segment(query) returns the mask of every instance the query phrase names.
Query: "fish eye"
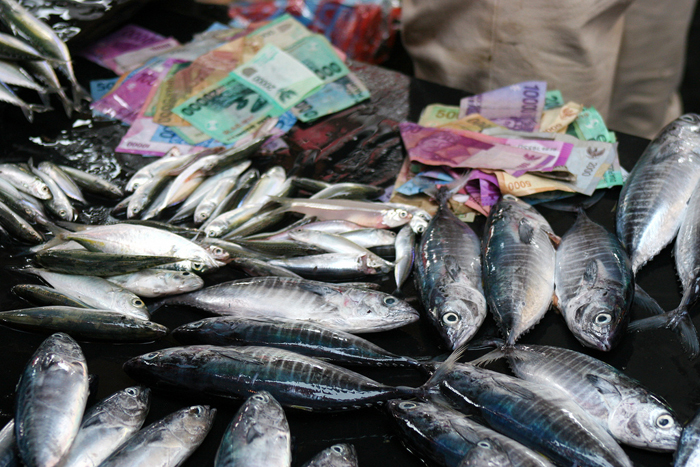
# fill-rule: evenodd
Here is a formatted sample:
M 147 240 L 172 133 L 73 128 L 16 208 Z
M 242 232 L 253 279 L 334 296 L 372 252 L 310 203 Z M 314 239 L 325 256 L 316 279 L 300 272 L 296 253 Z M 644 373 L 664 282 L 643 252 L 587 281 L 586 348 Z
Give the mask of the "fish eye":
M 132 388 L 128 388 L 124 391 L 129 395 L 132 396 L 136 396 L 137 394 L 137 393 L 136 389 Z
M 657 427 L 662 428 L 669 428 L 674 425 L 673 424 L 673 419 L 671 415 L 667 414 L 663 414 L 656 419 L 656 423 Z
M 343 454 L 343 447 L 340 445 L 333 445 L 332 447 L 331 445 L 331 450 L 339 454 Z
M 196 271 L 201 271 L 201 270 L 203 266 L 201 263 L 192 263 L 192 269 L 194 269 Z
M 143 360 L 151 360 L 155 359 L 158 355 L 158 352 L 152 352 L 147 354 L 142 357 Z
M 409 401 L 410 402 L 402 402 L 399 404 L 399 408 L 404 409 L 412 409 L 417 407 L 417 404 Z
M 477 441 L 477 446 L 487 449 L 491 449 L 491 445 L 488 441 L 482 440 L 478 442 Z
M 445 313 L 442 317 L 442 320 L 444 324 L 451 325 L 458 323 L 460 321 L 460 317 L 457 313 L 451 312 L 447 312 L 449 313 Z
M 58 211 L 59 215 L 61 216 L 65 216 L 67 214 L 66 210 L 62 209 Z
M 604 312 L 599 314 L 595 317 L 594 322 L 597 325 L 605 325 L 611 322 L 612 318 L 611 314 L 607 313 Z
M 144 302 L 140 299 L 139 298 L 135 298 L 132 302 L 133 305 L 137 307 L 142 307 L 145 305 Z
M 195 415 L 199 416 L 203 414 L 204 412 L 202 407 L 198 406 L 190 409 L 189 413 Z
M 399 210 L 398 213 L 399 217 L 402 218 L 406 218 L 408 216 L 408 212 L 404 210 Z
M 254 394 L 251 398 L 257 401 L 264 402 L 266 399 L 263 395 L 259 394 Z
M 48 193 L 51 191 L 49 190 L 48 186 L 45 185 L 41 187 L 41 191 Z
M 223 249 L 219 247 L 215 247 L 213 250 L 214 254 L 218 255 L 222 255 L 224 253 Z
M 386 297 L 385 297 L 383 301 L 385 305 L 391 306 L 397 303 L 398 300 L 394 297 L 390 296 Z
M 181 274 L 184 276 L 189 276 L 190 274 L 191 273 L 186 271 Z

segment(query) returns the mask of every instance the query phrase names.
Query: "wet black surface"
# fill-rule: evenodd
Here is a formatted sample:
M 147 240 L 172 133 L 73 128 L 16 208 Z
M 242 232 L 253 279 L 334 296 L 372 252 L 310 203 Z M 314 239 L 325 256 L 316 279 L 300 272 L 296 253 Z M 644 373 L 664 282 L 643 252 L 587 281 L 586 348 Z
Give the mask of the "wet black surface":
M 300 172 L 332 180 L 363 179 L 387 180 L 398 166 L 400 143 L 395 136 L 395 123 L 406 118 L 415 121 L 424 105 L 435 102 L 455 105 L 464 93 L 374 68 L 363 68 L 360 73 L 372 90 L 373 98 L 370 104 L 352 110 L 344 117 L 332 117 L 315 128 L 302 127 L 289 136 L 292 152 L 286 159 L 287 164 L 297 161 Z M 138 156 L 115 155 L 112 150 L 124 130 L 117 124 L 91 123 L 78 117 L 70 121 L 60 112 L 38 115 L 34 125 L 29 125 L 18 110 L 7 106 L 0 106 L 0 160 L 18 161 L 50 159 L 99 173 L 122 182 L 145 161 Z M 684 421 L 693 415 L 700 401 L 700 376 L 696 363 L 688 360 L 671 332 L 663 330 L 654 333 L 626 336 L 620 346 L 607 354 L 583 349 L 569 332 L 560 316 L 550 311 L 543 321 L 522 338 L 520 342 L 557 345 L 588 353 L 621 369 L 667 400 Z M 324 414 L 287 411 L 293 437 L 294 466 L 301 465 L 321 450 L 338 441 L 355 444 L 361 467 L 420 466 L 425 464 L 404 448 L 390 420 L 379 407 L 346 413 Z M 100 377 L 96 396 L 100 399 L 134 383 L 120 367 L 130 357 L 177 344 L 170 336 L 156 343 L 135 345 L 82 343 L 90 372 Z M 14 410 L 14 389 L 22 369 L 45 336 L 0 327 L 0 340 L 4 364 L 0 366 L 0 424 L 7 423 Z M 202 446 L 184 466 L 210 466 L 223 433 L 240 403 L 160 392 L 155 395 L 147 424 L 186 405 L 211 402 L 219 410 L 214 427 Z M 406 355 L 436 357 L 446 352 L 427 323 L 422 321 L 401 329 L 365 337 L 393 352 Z M 641 270 L 637 281 L 666 309 L 674 308 L 681 298 L 670 249 L 668 248 Z M 12 270 L 28 262 L 27 256 L 17 256 L 24 249 L 4 238 L 0 243 L 0 299 L 2 311 L 27 306 L 10 293 L 10 286 L 21 283 L 38 283 L 37 279 Z M 136 22 L 164 34 L 178 28 L 181 40 L 205 27 L 202 23 L 168 12 L 160 14 L 158 23 L 150 23 L 156 12 L 149 6 L 136 17 Z M 387 384 L 418 386 L 426 380 L 417 371 L 408 369 L 362 370 L 367 375 Z M 588 211 L 589 217 L 614 231 L 614 209 L 620 188 L 610 190 L 599 203 Z M 201 318 L 201 314 L 187 308 L 167 307 L 155 313 L 153 319 L 171 328 Z M 622 165 L 630 169 L 647 144 L 645 140 L 619 134 Z M 626 448 L 635 465 L 668 466 L 673 458 L 669 455 Z M 85 87 L 93 79 L 114 76 L 109 72 L 78 58 L 75 71 Z M 573 223 L 575 214 L 542 209 L 557 234 L 563 235 Z M 326 142 L 313 149 L 299 143 L 301 134 L 320 133 L 319 128 L 330 128 Z M 239 277 L 238 273 L 225 269 L 205 278 L 209 284 Z M 81 219 L 86 222 L 101 218 L 105 211 L 98 206 L 83 211 Z M 495 324 L 490 316 L 477 337 L 496 334 Z M 411 281 L 404 289 L 409 301 L 419 308 Z M 393 290 L 393 279 L 386 277 L 382 283 L 386 290 Z M 474 228 L 481 236 L 484 218 L 475 221 Z M 104 200 L 92 198 L 93 203 L 111 205 Z M 338 140 L 333 152 L 327 147 Z M 472 351 L 467 358 L 480 355 Z

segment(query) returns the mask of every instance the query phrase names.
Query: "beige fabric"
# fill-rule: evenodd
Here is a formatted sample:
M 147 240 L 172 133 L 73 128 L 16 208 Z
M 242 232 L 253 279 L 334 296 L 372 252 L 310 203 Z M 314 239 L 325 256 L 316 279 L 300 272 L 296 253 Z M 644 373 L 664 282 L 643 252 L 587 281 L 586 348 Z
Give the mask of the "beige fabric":
M 673 74 L 668 71 L 682 69 L 685 36 L 695 0 L 675 0 L 673 18 L 685 16 L 685 28 L 680 27 L 676 18 L 672 21 L 673 29 L 666 32 L 663 43 L 652 37 L 656 31 L 668 27 L 663 12 L 644 10 L 645 23 L 628 29 L 625 24 L 627 12 L 636 10 L 639 3 L 654 4 L 656 9 L 669 9 L 669 3 L 656 0 L 636 0 L 630 9 L 630 0 L 403 0 L 402 35 L 405 47 L 413 59 L 417 77 L 477 93 L 526 80 L 546 80 L 551 89 L 560 89 L 567 100 L 573 100 L 597 108 L 606 119 L 610 116 L 612 99 L 622 104 L 613 106 L 614 117 L 609 127 L 635 134 L 647 134 L 650 127 L 659 127 L 666 116 L 667 104 L 680 79 L 680 73 Z M 653 55 L 661 57 L 662 66 L 647 67 L 648 73 L 637 73 L 643 65 L 648 66 L 647 49 L 652 44 L 657 44 Z M 655 85 L 640 86 L 636 83 L 641 75 L 646 82 L 650 75 L 661 75 L 661 69 L 669 79 L 657 79 Z M 645 98 L 630 98 L 631 93 L 638 94 L 643 87 Z M 652 94 L 655 98 L 654 111 L 648 111 Z M 660 98 L 665 105 L 656 104 Z M 632 112 L 636 117 L 626 118 Z M 619 57 L 620 49 L 625 56 Z

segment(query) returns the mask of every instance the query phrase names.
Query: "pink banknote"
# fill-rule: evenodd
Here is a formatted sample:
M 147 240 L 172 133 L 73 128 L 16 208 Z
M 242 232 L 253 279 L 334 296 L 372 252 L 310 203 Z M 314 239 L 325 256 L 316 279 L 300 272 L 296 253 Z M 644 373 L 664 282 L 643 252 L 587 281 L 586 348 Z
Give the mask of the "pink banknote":
M 89 47 L 81 51 L 80 55 L 100 65 L 110 69 L 117 73 L 117 65 L 114 58 L 125 53 L 143 48 L 163 40 L 166 37 L 135 25 L 128 25 L 96 42 Z
M 547 83 L 540 81 L 530 81 L 516 84 L 462 99 L 460 103 L 460 111 L 459 118 L 476 113 L 501 126 L 514 130 L 531 132 L 537 129 L 543 112 Z
M 558 156 L 507 145 L 508 140 L 478 133 L 460 130 L 447 130 L 425 127 L 409 122 L 404 122 L 399 125 L 402 138 L 411 160 L 418 161 L 427 165 L 472 168 L 501 169 L 517 177 L 529 171 L 551 171 L 557 161 Z

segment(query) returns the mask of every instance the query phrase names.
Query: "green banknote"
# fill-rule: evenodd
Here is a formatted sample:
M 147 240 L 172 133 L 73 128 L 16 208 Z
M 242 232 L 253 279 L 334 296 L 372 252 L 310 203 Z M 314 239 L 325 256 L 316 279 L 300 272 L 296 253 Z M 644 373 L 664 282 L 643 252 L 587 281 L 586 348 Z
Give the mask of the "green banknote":
M 332 82 L 341 78 L 349 73 L 349 70 L 324 36 L 317 34 L 298 40 L 294 45 L 284 50 L 290 55 L 306 66 L 310 70 L 325 84 Z
M 307 67 L 295 58 L 273 45 L 265 45 L 252 59 L 235 69 L 230 75 L 244 85 L 253 89 L 266 98 L 274 108 L 268 115 L 272 116 L 278 116 L 291 108 L 319 89 L 323 85 L 323 81 Z
M 295 106 L 292 110 L 299 120 L 303 122 L 308 122 L 329 114 L 343 110 L 352 106 L 370 97 L 370 93 L 359 78 L 352 73 L 349 74 L 333 82 L 327 84 L 314 94 Z
M 546 92 L 545 97 L 545 101 L 543 110 L 548 110 L 550 109 L 564 106 L 565 103 L 561 91 L 557 90 L 551 90 Z
M 572 125 L 577 137 L 584 140 L 593 140 L 614 143 L 616 139 L 613 133 L 608 130 L 602 117 L 595 108 L 591 107 L 587 108 L 584 108 Z
M 173 112 L 187 121 L 196 128 L 223 143 L 232 143 L 248 132 L 257 127 L 274 109 L 266 97 L 230 76 L 210 86 L 173 109 Z

